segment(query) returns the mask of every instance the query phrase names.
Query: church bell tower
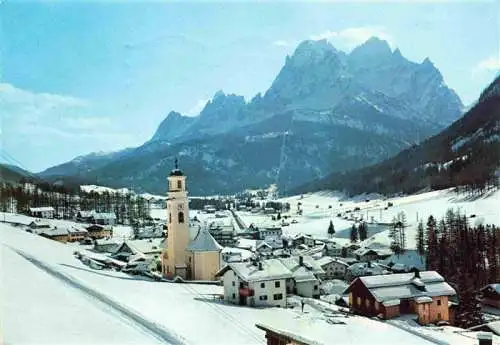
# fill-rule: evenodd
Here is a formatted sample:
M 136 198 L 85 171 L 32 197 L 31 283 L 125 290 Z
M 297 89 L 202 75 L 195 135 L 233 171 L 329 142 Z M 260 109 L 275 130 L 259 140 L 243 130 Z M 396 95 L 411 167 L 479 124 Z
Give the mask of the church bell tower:
M 162 265 L 163 275 L 171 278 L 177 276 L 185 278 L 187 274 L 186 257 L 186 248 L 189 242 L 189 210 L 186 186 L 186 178 L 179 168 L 177 159 L 175 159 L 175 164 L 174 168 L 170 173 L 168 177 L 168 191 L 167 206 L 168 218 L 167 247 L 162 254 Z

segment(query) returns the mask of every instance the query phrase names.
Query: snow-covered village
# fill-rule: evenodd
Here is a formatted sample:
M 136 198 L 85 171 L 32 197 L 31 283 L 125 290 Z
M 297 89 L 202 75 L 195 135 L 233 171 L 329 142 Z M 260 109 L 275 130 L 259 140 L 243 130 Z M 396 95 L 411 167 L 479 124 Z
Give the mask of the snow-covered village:
M 500 60 L 494 55 L 499 6 L 493 3 L 405 4 L 298 3 L 286 2 L 267 6 L 259 3 L 110 3 L 84 1 L 72 4 L 42 3 L 2 4 L 6 18 L 5 81 L 0 82 L 0 111 L 2 115 L 0 158 L 0 345 L 62 344 L 285 345 L 381 344 L 500 345 Z M 472 29 L 458 30 L 465 20 Z

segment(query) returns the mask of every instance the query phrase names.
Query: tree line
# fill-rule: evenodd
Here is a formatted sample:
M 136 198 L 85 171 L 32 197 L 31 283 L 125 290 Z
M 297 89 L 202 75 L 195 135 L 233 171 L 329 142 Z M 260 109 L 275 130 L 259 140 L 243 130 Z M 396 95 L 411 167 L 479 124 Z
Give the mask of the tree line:
M 77 215 L 78 211 L 87 211 L 94 210 L 97 212 L 114 213 L 116 215 L 118 224 L 122 224 L 150 218 L 151 201 L 140 196 L 130 193 L 110 192 L 106 191 L 99 193 L 94 191 L 86 192 L 82 190 L 78 191 L 60 186 L 56 186 L 45 183 L 39 184 L 27 183 L 15 185 L 4 183 L 0 186 L 0 210 L 4 212 L 13 211 L 11 204 L 15 200 L 17 213 L 25 214 L 29 214 L 29 209 L 33 207 L 53 207 L 56 215 L 61 218 L 68 219 L 74 219 Z
M 426 257 L 427 269 L 438 271 L 456 290 L 459 301 L 456 314 L 456 324 L 461 327 L 466 328 L 482 323 L 481 308 L 478 299 L 480 289 L 490 283 L 497 283 L 499 276 L 499 266 L 500 228 L 493 225 L 481 225 L 471 226 L 467 217 L 459 212 L 450 209 L 442 219 L 438 220 L 430 216 L 425 225 L 421 220 L 417 229 L 416 241 L 418 252 Z

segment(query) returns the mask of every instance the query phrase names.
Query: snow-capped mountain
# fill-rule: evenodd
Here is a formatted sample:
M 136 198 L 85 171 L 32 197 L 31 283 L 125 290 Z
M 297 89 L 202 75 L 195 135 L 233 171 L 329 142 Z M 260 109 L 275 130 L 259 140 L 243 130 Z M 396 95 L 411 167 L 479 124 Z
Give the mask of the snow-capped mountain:
M 428 139 L 420 145 L 413 146 L 403 151 L 394 157 L 380 163 L 359 170 L 346 173 L 334 173 L 326 177 L 300 187 L 294 191 L 300 193 L 324 189 L 343 190 L 352 195 L 371 192 L 388 194 L 404 192 L 411 193 L 427 189 L 435 189 L 458 186 L 467 186 L 467 188 L 483 191 L 492 186 L 497 185 L 500 177 L 500 75 L 483 91 L 477 103 L 461 118 L 440 133 Z
M 286 58 L 285 64 L 268 90 L 247 102 L 243 97 L 218 91 L 197 117 L 189 117 L 171 111 L 151 139 L 140 147 L 112 157 L 96 159 L 84 159 L 85 164 L 70 162 L 43 172 L 43 177 L 59 174 L 75 174 L 93 179 L 96 183 L 115 186 L 130 185 L 157 193 L 165 190 L 164 178 L 172 165 L 174 156 L 179 156 L 183 168 L 191 177 L 191 191 L 195 194 L 207 194 L 237 191 L 249 187 L 259 187 L 276 182 L 281 190 L 291 188 L 334 171 L 359 168 L 385 159 L 425 137 L 435 134 L 460 116 L 463 106 L 455 92 L 446 86 L 441 75 L 428 59 L 421 63 L 410 62 L 404 58 L 399 50 L 392 51 L 387 42 L 372 38 L 348 54 L 338 50 L 326 41 L 305 41 L 299 44 L 294 53 Z

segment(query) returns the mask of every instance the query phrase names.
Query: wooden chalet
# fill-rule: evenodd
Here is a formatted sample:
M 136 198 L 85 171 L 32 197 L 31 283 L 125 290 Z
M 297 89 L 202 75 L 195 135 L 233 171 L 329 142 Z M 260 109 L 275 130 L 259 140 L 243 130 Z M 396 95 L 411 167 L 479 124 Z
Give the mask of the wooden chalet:
M 359 277 L 354 280 L 344 293 L 349 295 L 349 304 L 352 311 L 365 316 L 377 316 L 388 319 L 404 314 L 416 314 L 419 324 L 427 324 L 439 321 L 450 321 L 448 297 L 456 294 L 455 290 L 436 271 L 429 271 L 419 272 L 409 273 Z

